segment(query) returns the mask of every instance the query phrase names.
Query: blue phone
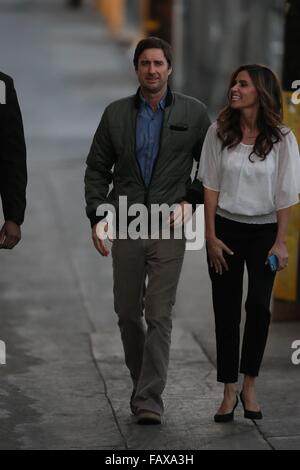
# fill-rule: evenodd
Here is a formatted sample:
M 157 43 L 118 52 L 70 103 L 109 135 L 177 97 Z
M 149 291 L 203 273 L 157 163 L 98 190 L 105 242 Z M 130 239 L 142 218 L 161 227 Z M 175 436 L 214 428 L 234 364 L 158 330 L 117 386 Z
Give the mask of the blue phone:
M 268 264 L 271 271 L 274 272 L 278 270 L 279 264 L 278 259 L 276 255 L 272 255 L 268 257 Z

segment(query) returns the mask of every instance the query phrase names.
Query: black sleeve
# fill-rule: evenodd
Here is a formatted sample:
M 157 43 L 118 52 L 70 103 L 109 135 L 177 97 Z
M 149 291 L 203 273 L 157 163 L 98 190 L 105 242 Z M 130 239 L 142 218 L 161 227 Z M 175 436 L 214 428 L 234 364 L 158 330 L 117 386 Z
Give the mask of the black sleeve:
M 23 224 L 26 204 L 26 192 L 27 178 L 26 155 L 26 149 L 22 118 L 20 109 L 12 78 L 5 82 L 6 88 L 6 103 L 1 105 L 1 113 L 2 115 L 0 133 L 1 137 L 0 144 L 0 189 L 4 216 L 5 220 L 9 220 L 14 222 L 19 225 Z
M 104 216 L 97 216 L 97 208 L 102 204 L 106 203 L 110 185 L 113 179 L 112 169 L 116 160 L 116 156 L 110 134 L 109 127 L 108 111 L 105 110 L 93 140 L 91 148 L 87 158 L 87 166 L 85 174 L 85 187 L 86 213 L 92 226 L 102 220 Z

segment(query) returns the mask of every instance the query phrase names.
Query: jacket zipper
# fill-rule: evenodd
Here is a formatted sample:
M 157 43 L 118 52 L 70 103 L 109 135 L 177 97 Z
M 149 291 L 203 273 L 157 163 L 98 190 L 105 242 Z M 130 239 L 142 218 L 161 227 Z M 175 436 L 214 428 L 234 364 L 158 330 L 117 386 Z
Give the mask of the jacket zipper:
M 150 187 L 153 180 L 154 175 L 157 164 L 159 159 L 161 155 L 162 139 L 163 139 L 164 131 L 166 123 L 166 110 L 164 110 L 163 122 L 160 133 L 160 137 L 158 153 L 157 157 L 154 163 L 150 180 L 148 187 L 147 187 L 144 185 L 146 187 L 146 191 L 144 203 L 148 209 L 148 203 Z

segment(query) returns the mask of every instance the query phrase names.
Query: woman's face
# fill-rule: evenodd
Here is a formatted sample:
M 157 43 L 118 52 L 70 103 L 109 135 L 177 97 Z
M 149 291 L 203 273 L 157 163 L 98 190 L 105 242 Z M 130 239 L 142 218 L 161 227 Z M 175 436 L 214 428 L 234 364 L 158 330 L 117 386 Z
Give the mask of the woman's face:
M 231 89 L 229 98 L 230 100 L 230 105 L 232 109 L 240 109 L 238 110 L 253 108 L 258 108 L 258 94 L 249 74 L 247 71 L 241 71 L 237 76 L 233 85 Z

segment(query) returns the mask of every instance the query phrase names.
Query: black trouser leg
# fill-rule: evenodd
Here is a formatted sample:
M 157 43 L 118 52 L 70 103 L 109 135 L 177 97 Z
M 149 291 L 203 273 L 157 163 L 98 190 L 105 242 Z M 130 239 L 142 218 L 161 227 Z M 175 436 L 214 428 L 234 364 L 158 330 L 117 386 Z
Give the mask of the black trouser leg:
M 246 255 L 246 262 L 248 273 L 248 293 L 245 305 L 246 313 L 246 320 L 243 341 L 240 372 L 247 375 L 254 376 L 258 376 L 267 340 L 269 327 L 271 316 L 270 307 L 271 295 L 275 277 L 275 273 L 271 272 L 268 266 L 265 264 L 268 252 L 275 242 L 276 234 L 276 230 L 262 230 L 260 236 L 254 239 L 249 243 Z
M 222 275 L 216 273 L 214 268 L 209 268 L 209 272 L 212 283 L 212 291 L 215 320 L 216 346 L 217 348 L 217 381 L 225 383 L 234 383 L 238 381 L 239 359 L 240 333 L 241 310 L 243 287 L 244 259 L 242 245 L 232 237 L 229 231 L 224 231 L 219 223 L 216 224 L 217 236 L 235 253 L 233 256 L 225 255 L 226 260 L 229 267 L 229 271 L 224 271 Z
M 234 383 L 238 380 L 239 360 L 240 328 L 244 265 L 246 261 L 249 277 L 249 285 L 246 306 L 247 316 L 242 351 L 241 372 L 250 375 L 257 376 L 265 348 L 270 320 L 270 312 L 269 307 L 274 278 L 274 274 L 270 272 L 265 263 L 268 252 L 271 248 L 276 238 L 276 224 L 252 225 L 235 222 L 216 216 L 216 235 L 234 252 L 233 256 L 225 255 L 230 270 L 221 274 L 216 274 L 213 268 L 209 268 L 210 277 L 212 282 L 213 303 L 215 316 L 217 351 L 217 380 L 224 383 Z

